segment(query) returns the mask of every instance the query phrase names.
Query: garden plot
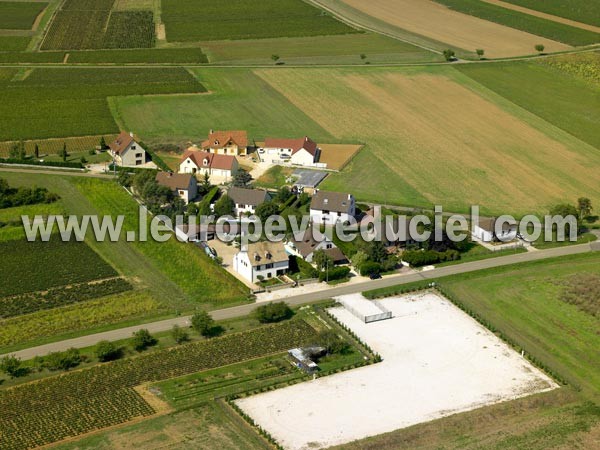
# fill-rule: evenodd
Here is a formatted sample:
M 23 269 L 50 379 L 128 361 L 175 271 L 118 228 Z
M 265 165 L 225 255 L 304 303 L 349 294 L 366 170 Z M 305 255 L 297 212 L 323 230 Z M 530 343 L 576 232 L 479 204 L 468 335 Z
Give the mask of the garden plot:
M 363 323 L 343 307 L 330 309 L 331 313 L 383 357 L 381 363 L 239 400 L 238 405 L 287 449 L 321 448 L 344 443 L 491 404 L 557 388 L 555 383 L 491 333 L 444 298 L 432 292 L 387 299 L 380 302 L 393 313 L 393 319 L 367 324 Z M 358 294 L 339 298 L 349 300 L 355 305 L 364 299 Z

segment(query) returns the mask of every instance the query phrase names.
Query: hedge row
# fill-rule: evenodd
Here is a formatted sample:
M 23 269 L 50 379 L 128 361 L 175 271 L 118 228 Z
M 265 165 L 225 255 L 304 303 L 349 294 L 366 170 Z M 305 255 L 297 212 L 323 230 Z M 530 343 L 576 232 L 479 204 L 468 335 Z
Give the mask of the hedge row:
M 76 168 L 80 169 L 84 166 L 79 162 L 67 162 L 59 161 L 53 162 L 34 160 L 30 160 L 28 159 L 24 160 L 12 158 L 0 158 L 0 164 L 16 164 L 38 166 L 56 167 L 65 168 Z

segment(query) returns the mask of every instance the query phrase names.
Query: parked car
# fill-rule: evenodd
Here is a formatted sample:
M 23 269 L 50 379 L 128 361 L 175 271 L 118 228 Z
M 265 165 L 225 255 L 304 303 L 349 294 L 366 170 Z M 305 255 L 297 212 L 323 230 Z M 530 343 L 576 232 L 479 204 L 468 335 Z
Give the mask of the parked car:
M 380 278 L 382 278 L 381 274 L 377 273 L 373 273 L 368 277 L 372 280 L 382 279 Z

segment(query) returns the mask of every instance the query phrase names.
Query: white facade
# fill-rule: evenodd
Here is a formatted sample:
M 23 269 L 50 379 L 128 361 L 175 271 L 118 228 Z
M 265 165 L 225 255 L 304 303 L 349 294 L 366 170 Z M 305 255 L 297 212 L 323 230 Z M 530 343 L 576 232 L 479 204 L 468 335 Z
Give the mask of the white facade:
M 473 229 L 472 233 L 474 237 L 482 241 L 487 242 L 491 242 L 493 239 L 494 235 L 493 233 L 478 226 L 474 226 Z
M 315 162 L 315 157 L 311 153 L 304 149 L 300 149 L 295 153 L 291 156 L 291 163 L 294 165 L 309 166 L 313 166 Z
M 233 269 L 246 279 L 254 283 L 260 281 L 260 277 L 266 280 L 272 278 L 285 274 L 289 268 L 289 259 L 281 260 L 277 261 L 264 258 L 258 263 L 253 259 L 254 257 L 247 251 L 240 251 L 234 256 L 233 263 Z

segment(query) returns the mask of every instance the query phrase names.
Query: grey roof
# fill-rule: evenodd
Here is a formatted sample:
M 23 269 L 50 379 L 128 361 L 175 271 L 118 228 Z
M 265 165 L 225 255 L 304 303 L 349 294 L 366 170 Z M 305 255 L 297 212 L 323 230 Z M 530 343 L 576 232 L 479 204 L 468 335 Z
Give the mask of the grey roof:
M 298 178 L 294 184 L 296 186 L 314 188 L 316 187 L 327 177 L 328 173 L 320 171 L 312 170 L 304 170 L 300 169 L 295 171 L 291 176 Z
M 310 209 L 317 210 L 325 210 L 335 212 L 347 212 L 350 206 L 351 194 L 337 192 L 319 191 L 312 197 Z
M 256 189 L 249 189 L 236 187 L 232 187 L 228 190 L 227 194 L 236 204 L 245 205 L 257 206 L 269 200 L 270 196 L 266 190 Z

